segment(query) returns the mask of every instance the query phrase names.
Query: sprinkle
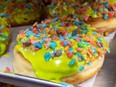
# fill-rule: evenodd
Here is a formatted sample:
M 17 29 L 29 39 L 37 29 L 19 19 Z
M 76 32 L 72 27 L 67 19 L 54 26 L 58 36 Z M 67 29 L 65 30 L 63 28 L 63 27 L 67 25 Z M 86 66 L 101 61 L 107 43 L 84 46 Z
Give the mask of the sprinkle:
M 67 46 L 68 45 L 66 41 L 64 41 L 64 46 Z
M 104 20 L 107 20 L 108 18 L 108 14 L 106 14 L 103 16 Z
M 70 66 L 71 66 L 75 65 L 76 61 L 75 59 L 71 59 L 71 61 L 67 64 Z
M 85 68 L 82 64 L 79 68 L 79 71 L 82 72 Z
M 8 16 L 8 14 L 2 14 L 2 17 L 7 18 Z
M 49 6 L 50 9 L 54 9 L 55 7 L 53 4 Z
M 62 52 L 61 50 L 56 50 L 54 56 L 58 57 L 59 56 L 63 53 Z
M 53 49 L 55 49 L 57 45 L 55 41 L 54 43 L 53 41 L 49 43 L 49 47 Z
M 42 24 L 42 27 L 46 28 L 48 26 L 45 24 L 46 23 Z
M 71 41 L 67 41 L 67 43 L 71 48 L 73 44 L 72 45 Z
M 40 43 L 34 43 L 34 46 L 37 48 L 41 49 L 42 48 L 42 44 Z
M 29 9 L 31 9 L 32 8 L 30 4 L 26 4 L 25 7 Z
M 76 40 L 77 42 L 80 41 L 80 38 L 76 37 Z
M 74 55 L 70 52 L 68 52 L 67 55 L 68 58 L 72 58 L 73 56 Z
M 43 28 L 42 27 L 42 25 L 40 24 L 36 27 L 39 29 Z
M 33 35 L 33 32 L 30 30 L 29 30 L 25 33 L 29 36 Z
M 81 48 L 76 48 L 77 52 L 82 52 L 84 50 Z
M 91 65 L 91 62 L 90 61 L 86 64 Z
M 73 48 L 71 46 L 69 50 L 72 54 L 73 52 Z
M 23 42 L 23 46 L 30 46 L 31 44 L 32 43 L 28 40 L 25 42 Z
M 44 58 L 47 63 L 51 58 L 51 54 L 48 52 L 47 51 L 44 55 Z
M 67 52 L 69 50 L 69 46 L 67 46 L 63 49 Z
M 4 28 L 3 24 L 1 27 L 0 25 L 0 30 L 3 30 Z
M 75 87 L 71 84 L 65 83 L 66 82 L 61 82 L 60 84 L 64 87 Z
M 9 73 L 11 71 L 9 67 L 6 67 L 5 72 Z
M 77 18 L 77 14 L 73 14 L 73 18 Z

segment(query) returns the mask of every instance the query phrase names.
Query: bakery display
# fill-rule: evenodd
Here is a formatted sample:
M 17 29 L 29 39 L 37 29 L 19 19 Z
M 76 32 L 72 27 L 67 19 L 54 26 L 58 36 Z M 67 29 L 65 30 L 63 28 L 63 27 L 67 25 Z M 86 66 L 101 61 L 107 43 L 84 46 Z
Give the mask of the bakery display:
M 69 17 L 65 19 L 63 18 L 65 17 L 56 17 L 58 18 L 50 19 L 45 19 L 47 20 L 41 22 L 41 24 L 36 23 L 31 27 L 25 30 L 21 30 L 18 35 L 17 38 L 17 42 L 18 42 L 14 49 L 14 57 L 13 62 L 14 72 L 19 74 L 26 75 L 52 81 L 59 82 L 63 81 L 69 83 L 73 84 L 77 84 L 82 82 L 90 78 L 96 74 L 100 69 L 102 66 L 104 60 L 104 56 L 107 50 L 109 53 L 108 43 L 109 42 L 105 41 L 102 35 L 97 33 L 95 28 L 87 24 L 82 21 L 79 21 L 78 18 Z
M 14 26 L 25 25 L 34 23 L 35 21 L 39 21 L 39 18 L 43 11 L 41 11 L 41 9 L 43 5 L 42 1 L 40 0 L 4 0 L 0 1 L 0 17 L 2 17 L 7 18 L 7 19 L 11 24 L 11 26 Z
M 54 17 L 67 15 L 67 16 L 71 15 L 75 17 L 77 17 L 81 20 L 85 21 L 87 23 L 92 25 L 90 26 L 97 27 L 95 28 L 100 29 L 100 31 L 106 32 L 108 32 L 106 31 L 111 32 L 116 30 L 116 21 L 115 23 L 116 19 L 115 17 L 116 13 L 116 1 L 114 0 L 107 0 L 101 1 L 103 0 L 98 0 L 96 3 L 95 1 L 93 2 L 94 1 L 86 2 L 82 3 L 81 1 L 77 0 L 69 1 L 71 0 L 60 0 L 58 1 L 52 1 L 54 2 L 50 4 L 52 5 L 47 6 L 49 7 L 49 11 L 47 12 L 51 15 L 50 16 L 54 18 Z
M 5 18 L 1 18 L 0 16 L 0 56 L 5 52 L 7 44 L 8 44 L 10 31 L 9 25 L 6 19 Z

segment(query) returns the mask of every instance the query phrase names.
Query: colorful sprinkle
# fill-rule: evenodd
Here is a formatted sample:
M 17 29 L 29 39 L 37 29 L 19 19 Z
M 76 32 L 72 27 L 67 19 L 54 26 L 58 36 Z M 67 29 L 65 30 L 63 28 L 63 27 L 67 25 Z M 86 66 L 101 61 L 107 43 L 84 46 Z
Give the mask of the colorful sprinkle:
M 51 54 L 48 52 L 47 51 L 44 55 L 44 58 L 47 63 L 51 58 Z

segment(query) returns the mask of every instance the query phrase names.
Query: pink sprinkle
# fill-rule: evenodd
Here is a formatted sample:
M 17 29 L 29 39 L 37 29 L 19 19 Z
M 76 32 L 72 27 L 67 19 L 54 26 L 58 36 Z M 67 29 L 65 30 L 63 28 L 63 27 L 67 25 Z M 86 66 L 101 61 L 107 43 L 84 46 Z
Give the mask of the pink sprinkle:
M 112 18 L 114 15 L 114 11 L 110 11 L 109 14 L 109 18 Z
M 64 41 L 60 41 L 61 46 L 64 46 Z
M 73 44 L 69 41 L 67 41 L 68 45 L 71 47 Z
M 50 38 L 46 38 L 45 41 L 47 43 L 51 41 L 51 39 Z
M 103 14 L 108 14 L 108 12 L 104 11 L 103 10 Z
M 77 48 L 75 49 L 79 52 L 82 52 L 82 48 Z
M 77 42 L 80 41 L 80 38 L 77 37 L 76 40 Z
M 38 49 L 39 48 L 33 47 L 33 48 L 36 52 Z
M 77 59 L 80 61 L 83 59 L 79 58 Z
M 5 71 L 7 72 L 7 73 L 11 71 L 9 67 L 6 67 Z
M 68 52 L 67 55 L 68 58 L 72 58 L 73 54 L 70 52 Z
M 88 16 L 84 16 L 84 20 L 87 21 L 89 17 Z
M 46 19 L 44 23 L 46 23 L 46 24 L 51 22 L 53 20 L 49 19 Z

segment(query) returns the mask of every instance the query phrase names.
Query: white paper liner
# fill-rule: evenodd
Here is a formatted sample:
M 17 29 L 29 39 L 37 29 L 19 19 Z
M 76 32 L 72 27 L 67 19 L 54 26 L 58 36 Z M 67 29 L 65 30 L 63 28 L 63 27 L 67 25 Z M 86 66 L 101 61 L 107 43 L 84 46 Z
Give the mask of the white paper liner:
M 12 73 L 13 69 L 12 62 L 14 56 L 13 55 L 13 51 L 15 44 L 16 46 L 16 40 L 15 42 L 16 38 L 16 37 L 20 29 L 25 29 L 29 27 L 30 26 L 24 26 L 22 27 L 17 27 L 12 29 L 13 31 L 12 30 L 13 34 L 12 32 L 13 36 L 13 43 L 12 41 L 8 51 L 7 50 L 6 54 L 3 55 L 0 59 L 0 70 L 5 70 L 6 67 L 9 67 Z M 79 87 L 77 86 L 82 87 L 92 87 L 97 75 L 97 74 L 88 80 L 76 86 Z M 116 32 L 114 32 L 110 34 L 109 35 L 108 37 L 104 37 L 108 42 L 112 42 L 111 41 L 113 38 Z

